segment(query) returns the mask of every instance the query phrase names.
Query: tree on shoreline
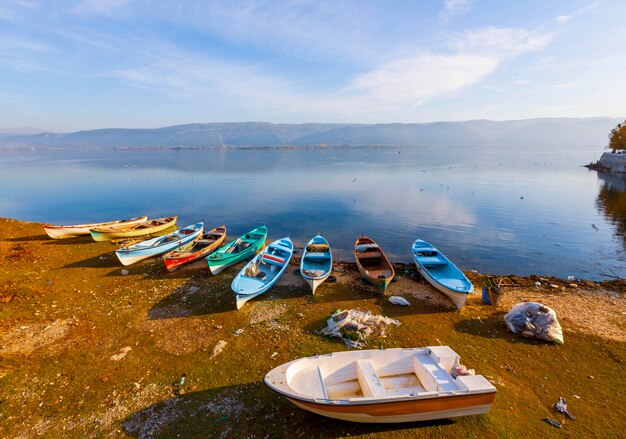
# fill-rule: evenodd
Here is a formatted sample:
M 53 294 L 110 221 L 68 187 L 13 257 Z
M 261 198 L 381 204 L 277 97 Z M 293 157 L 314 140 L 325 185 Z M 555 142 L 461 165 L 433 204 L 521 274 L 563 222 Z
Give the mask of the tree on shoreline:
M 617 150 L 626 150 L 626 120 L 625 122 L 620 123 L 614 128 L 611 131 L 609 135 L 609 148 L 613 150 L 614 153 Z

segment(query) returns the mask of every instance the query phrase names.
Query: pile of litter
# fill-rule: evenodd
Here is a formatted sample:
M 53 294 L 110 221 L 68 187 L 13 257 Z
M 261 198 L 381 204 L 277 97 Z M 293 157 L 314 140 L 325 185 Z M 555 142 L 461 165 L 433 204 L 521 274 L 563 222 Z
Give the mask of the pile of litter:
M 534 302 L 527 302 L 514 305 L 509 312 L 504 317 L 506 323 L 509 329 L 514 333 L 519 333 L 525 337 L 537 339 L 555 343 L 562 345 L 564 342 L 562 329 L 557 319 L 556 312 L 550 308 L 540 303 Z
M 351 309 L 349 310 L 337 310 L 327 321 L 327 326 L 319 332 L 323 335 L 340 338 L 351 348 L 361 348 L 366 346 L 368 337 L 384 337 L 385 330 L 391 324 L 399 326 L 401 322 L 379 315 L 372 315 L 368 310 L 367 312 Z

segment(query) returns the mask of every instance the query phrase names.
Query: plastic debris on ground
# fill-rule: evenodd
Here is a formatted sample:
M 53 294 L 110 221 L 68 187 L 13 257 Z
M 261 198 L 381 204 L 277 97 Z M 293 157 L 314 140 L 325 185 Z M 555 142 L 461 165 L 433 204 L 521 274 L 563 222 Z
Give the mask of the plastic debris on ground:
M 571 420 L 575 420 L 576 418 L 575 416 L 568 412 L 567 408 L 567 404 L 565 398 L 561 397 L 560 397 L 558 402 L 555 404 L 554 408 L 559 412 L 565 415 Z
M 351 348 L 361 348 L 366 346 L 368 337 L 383 337 L 388 326 L 393 324 L 397 326 L 401 325 L 399 321 L 379 315 L 372 315 L 368 310 L 367 312 L 351 309 L 349 310 L 338 310 L 333 313 L 327 321 L 327 326 L 320 331 L 322 335 L 340 338 L 344 341 L 347 346 Z
M 404 298 L 399 296 L 390 296 L 388 300 L 389 300 L 389 302 L 395 305 L 408 306 L 410 305 L 410 302 Z
M 211 356 L 208 358 L 213 359 L 219 355 L 223 350 L 227 344 L 228 343 L 222 340 L 219 340 L 213 348 Z
M 550 308 L 540 303 L 534 302 L 527 302 L 514 305 L 509 312 L 504 317 L 506 323 L 509 329 L 514 333 L 523 335 L 525 337 L 537 339 L 556 343 L 560 345 L 564 343 L 562 328 L 558 322 L 556 312 Z
M 551 425 L 560 429 L 562 428 L 562 424 L 559 422 L 555 420 L 548 417 L 544 419 L 544 421 Z
M 456 365 L 458 366 L 453 367 L 451 371 L 450 372 L 451 376 L 456 379 L 457 377 L 462 376 L 471 376 L 475 375 L 475 370 L 473 369 L 467 369 L 467 367 L 461 364 Z

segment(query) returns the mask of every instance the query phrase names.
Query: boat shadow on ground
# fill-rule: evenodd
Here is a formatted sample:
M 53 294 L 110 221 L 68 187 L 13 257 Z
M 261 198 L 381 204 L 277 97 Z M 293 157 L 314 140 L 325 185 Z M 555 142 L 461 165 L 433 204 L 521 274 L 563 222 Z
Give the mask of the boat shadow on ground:
M 44 245 L 64 245 L 87 244 L 92 244 L 96 242 L 89 236 L 83 236 L 66 239 L 53 239 L 44 234 L 41 235 L 35 235 L 19 237 L 9 238 L 4 239 L 3 241 L 8 242 L 37 242 L 44 241 Z
M 82 260 L 67 264 L 59 268 L 118 268 L 122 266 L 114 252 L 105 253 L 105 254 L 98 255 Z M 117 270 L 118 275 L 120 270 Z
M 24 242 L 43 241 L 47 241 L 54 242 L 45 234 L 41 234 L 43 235 L 36 235 L 19 237 L 7 238 L 3 239 L 3 241 L 8 242 Z
M 133 437 L 242 437 L 251 435 L 255 437 L 314 437 L 335 438 L 364 435 L 382 432 L 392 432 L 410 429 L 417 433 L 420 428 L 454 424 L 452 420 L 444 420 L 394 424 L 373 424 L 355 423 L 323 417 L 298 408 L 283 397 L 273 392 L 260 381 L 250 383 L 220 387 L 219 388 L 177 395 L 146 407 L 130 415 L 122 421 L 122 427 L 125 433 Z
M 509 331 L 504 320 L 505 311 L 497 311 L 487 317 L 477 318 L 469 318 L 456 322 L 453 326 L 457 332 L 493 339 L 500 339 L 505 340 L 511 343 L 533 344 L 542 343 L 546 343 L 533 339 L 524 337 L 518 334 L 514 334 Z

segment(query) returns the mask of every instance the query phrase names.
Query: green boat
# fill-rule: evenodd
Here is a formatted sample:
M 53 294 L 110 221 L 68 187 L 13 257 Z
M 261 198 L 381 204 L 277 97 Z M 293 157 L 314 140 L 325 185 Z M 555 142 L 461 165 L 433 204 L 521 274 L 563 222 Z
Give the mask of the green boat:
M 212 274 L 217 274 L 226 268 L 234 264 L 250 257 L 263 248 L 267 235 L 267 227 L 263 225 L 243 235 L 237 239 L 225 245 L 210 255 L 207 259 L 209 268 Z

